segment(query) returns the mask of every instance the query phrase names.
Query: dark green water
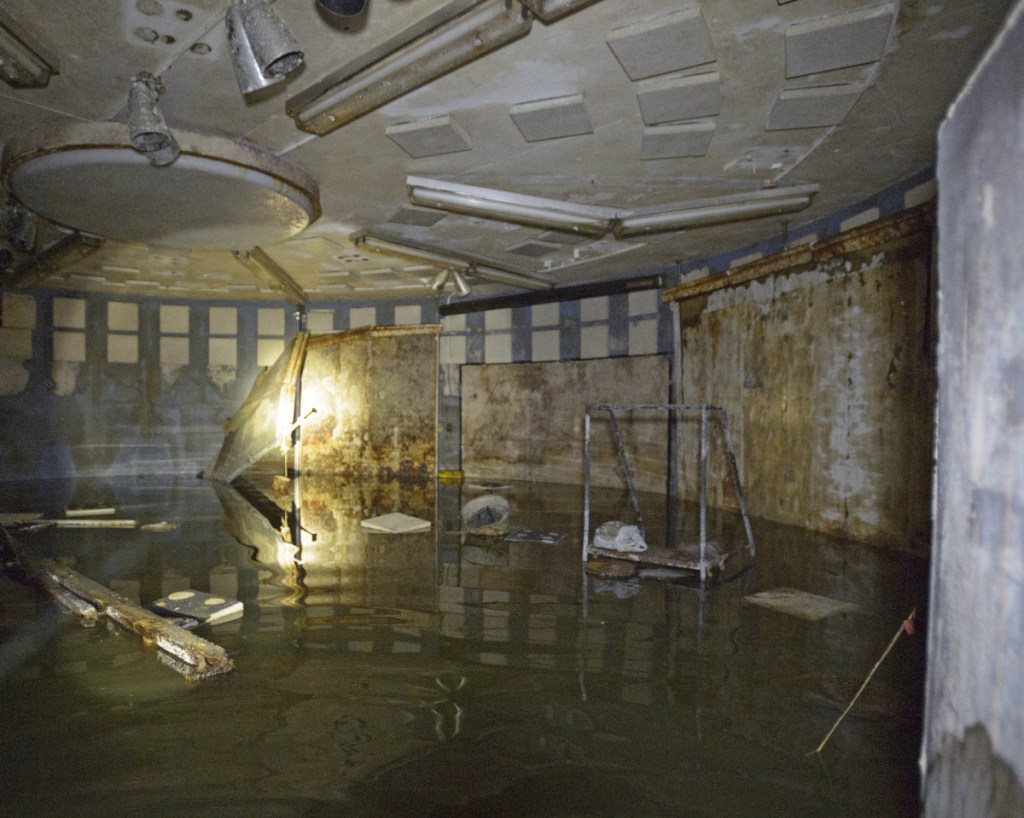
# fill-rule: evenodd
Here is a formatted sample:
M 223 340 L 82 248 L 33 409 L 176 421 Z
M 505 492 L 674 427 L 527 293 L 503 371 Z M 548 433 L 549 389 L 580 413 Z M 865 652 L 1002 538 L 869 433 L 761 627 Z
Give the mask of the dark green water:
M 584 582 L 580 559 L 581 495 L 577 488 L 517 485 L 501 493 L 511 501 L 510 526 L 566 533 L 561 543 L 515 542 L 461 533 L 458 509 L 474 494 L 468 487 L 303 485 L 300 518 L 261 514 L 235 495 L 198 480 L 154 480 L 125 483 L 3 488 L 2 511 L 108 503 L 141 522 L 174 521 L 181 527 L 161 534 L 137 530 L 45 531 L 15 535 L 31 553 L 53 557 L 143 603 L 187 586 L 244 601 L 244 618 L 197 631 L 226 648 L 237 666 L 233 674 L 189 685 L 133 635 L 104 625 L 86 629 L 8 577 L 0 578 L 1 814 L 15 816 L 794 816 L 916 816 L 924 636 L 903 637 L 821 755 L 808 755 L 832 725 L 913 606 L 925 602 L 926 565 L 884 552 L 754 520 L 758 552 L 753 568 L 708 589 L 659 581 Z M 854 603 L 857 609 L 813 621 L 749 604 L 748 595 L 783 586 Z M 435 521 L 430 533 L 397 536 L 363 533 L 358 520 L 394 509 Z M 624 519 L 623 497 L 596 497 L 593 520 Z M 644 498 L 652 543 L 665 516 L 655 499 Z M 736 526 L 719 520 L 712 531 L 727 539 Z

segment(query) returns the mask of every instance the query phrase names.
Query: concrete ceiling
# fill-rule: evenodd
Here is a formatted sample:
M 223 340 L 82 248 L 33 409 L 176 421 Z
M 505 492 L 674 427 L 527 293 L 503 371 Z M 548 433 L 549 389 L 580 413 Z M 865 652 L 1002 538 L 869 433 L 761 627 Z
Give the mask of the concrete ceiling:
M 162 247 L 165 224 L 193 216 L 177 196 L 169 206 L 160 196 L 172 174 L 142 164 L 125 184 L 141 189 L 129 203 L 118 184 L 90 181 L 85 192 L 48 176 L 42 201 L 84 196 L 85 208 L 102 216 L 84 237 L 39 219 L 32 241 L 16 240 L 5 277 L 12 283 L 159 297 L 267 299 L 297 296 L 289 280 L 311 301 L 422 297 L 439 264 L 369 251 L 352 239 L 363 233 L 546 279 L 557 285 L 583 283 L 645 272 L 735 249 L 845 208 L 934 163 L 936 130 L 949 104 L 1005 17 L 1011 0 L 602 0 L 551 23 L 534 19 L 526 35 L 321 136 L 301 130 L 287 112 L 350 62 L 383 50 L 404 31 L 467 6 L 468 0 L 371 0 L 357 17 L 332 17 L 310 0 L 277 0 L 274 6 L 304 50 L 305 64 L 283 81 L 243 100 L 232 67 L 224 20 L 228 0 L 76 0 L 59 4 L 3 0 L 1 8 L 59 59 L 59 70 L 44 88 L 0 87 L 0 138 L 8 154 L 44 129 L 66 134 L 83 122 L 124 121 L 130 80 L 143 70 L 162 78 L 161 110 L 173 132 L 252 143 L 311 177 L 319 187 L 320 217 L 288 239 L 271 229 L 254 250 L 250 232 L 239 247 Z M 583 235 L 410 205 L 406 182 L 409 174 L 619 211 L 752 192 L 766 186 L 819 185 L 811 206 L 797 213 L 629 238 Z M 215 204 L 229 236 L 234 210 L 249 206 L 249 197 L 200 179 L 185 182 L 197 201 Z M 152 239 L 133 232 L 130 241 L 115 240 L 119 225 L 140 214 L 154 225 Z M 475 294 L 514 290 L 508 285 L 471 279 Z

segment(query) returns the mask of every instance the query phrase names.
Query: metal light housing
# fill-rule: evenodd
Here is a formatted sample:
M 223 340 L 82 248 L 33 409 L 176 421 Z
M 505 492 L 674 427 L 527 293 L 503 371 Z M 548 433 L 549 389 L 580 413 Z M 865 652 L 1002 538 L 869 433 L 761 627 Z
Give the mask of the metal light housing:
M 282 19 L 266 0 L 236 0 L 227 10 L 225 18 L 227 37 L 237 81 L 244 96 L 275 84 L 283 79 L 302 64 L 304 56 L 296 41 Z
M 130 143 L 135 150 L 145 155 L 149 162 L 156 166 L 165 166 L 175 161 L 180 154 L 180 148 L 175 138 L 169 129 L 157 104 L 159 96 L 163 91 L 162 81 L 148 72 L 141 72 L 132 82 L 128 100 L 128 122 Z

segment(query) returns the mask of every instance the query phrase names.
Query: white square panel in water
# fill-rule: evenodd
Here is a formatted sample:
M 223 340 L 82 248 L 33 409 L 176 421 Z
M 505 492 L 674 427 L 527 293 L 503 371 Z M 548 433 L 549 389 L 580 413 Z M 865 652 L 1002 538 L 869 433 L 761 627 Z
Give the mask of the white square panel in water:
M 754 594 L 745 598 L 746 602 L 768 608 L 775 611 L 814 621 L 823 619 L 836 614 L 857 610 L 858 605 L 790 588 L 781 587 Z

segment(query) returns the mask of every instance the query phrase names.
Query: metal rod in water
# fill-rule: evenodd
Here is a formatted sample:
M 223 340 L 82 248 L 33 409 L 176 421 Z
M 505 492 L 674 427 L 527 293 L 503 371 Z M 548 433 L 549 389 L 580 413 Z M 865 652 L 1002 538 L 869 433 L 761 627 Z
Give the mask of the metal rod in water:
M 620 461 L 624 470 L 631 501 L 636 516 L 637 526 L 642 537 L 646 537 L 643 518 L 635 488 L 630 464 L 621 439 L 616 418 L 612 409 L 608 409 L 612 432 L 616 445 Z
M 755 545 L 740 478 L 726 413 L 724 409 L 719 409 L 719 416 L 721 421 L 725 439 L 732 478 L 747 538 L 747 548 L 752 557 L 755 552 Z
M 707 430 L 708 406 L 701 406 L 700 469 L 700 580 L 703 584 L 707 578 L 706 549 L 707 507 L 707 457 L 708 437 Z
M 586 563 L 588 555 L 589 523 L 590 499 L 590 477 L 591 455 L 591 417 L 590 406 L 585 409 L 584 430 L 584 498 L 582 544 L 582 561 Z

